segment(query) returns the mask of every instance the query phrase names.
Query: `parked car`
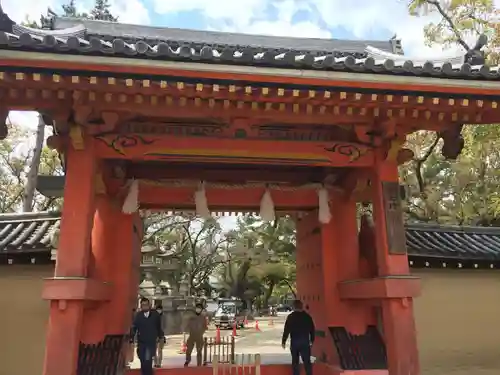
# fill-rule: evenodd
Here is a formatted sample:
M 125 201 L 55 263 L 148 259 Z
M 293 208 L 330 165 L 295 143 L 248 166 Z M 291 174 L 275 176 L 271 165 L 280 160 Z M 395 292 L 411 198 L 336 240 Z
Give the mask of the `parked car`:
M 216 311 L 213 321 L 216 327 L 221 328 L 232 328 L 236 324 L 236 328 L 243 328 L 245 320 L 246 315 L 246 311 L 242 302 L 243 301 L 234 300 L 230 301 L 226 301 L 220 302 Z
M 286 316 L 292 312 L 293 310 L 290 306 L 286 305 L 279 305 L 276 309 L 276 315 L 279 316 Z

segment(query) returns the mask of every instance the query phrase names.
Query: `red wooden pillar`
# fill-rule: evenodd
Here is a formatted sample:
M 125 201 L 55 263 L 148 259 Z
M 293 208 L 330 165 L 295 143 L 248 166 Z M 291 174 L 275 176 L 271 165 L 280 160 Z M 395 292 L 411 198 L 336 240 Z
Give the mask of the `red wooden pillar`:
M 84 309 L 86 300 L 98 300 L 103 298 L 104 291 L 100 286 L 87 278 L 90 252 L 90 238 L 94 208 L 94 187 L 96 168 L 96 163 L 93 153 L 93 143 L 91 139 L 85 139 L 85 148 L 77 150 L 70 145 L 67 151 L 67 166 L 62 215 L 55 274 L 53 279 L 47 280 L 43 293 L 44 299 L 50 300 L 50 313 L 47 330 L 46 350 L 43 371 L 43 375 L 75 375 L 77 366 L 78 353 Z
M 133 307 L 133 300 L 131 296 L 136 293 L 137 289 L 139 267 L 138 263 L 142 238 L 142 231 L 137 230 L 138 220 L 138 214 L 128 215 L 121 212 L 121 202 L 104 194 L 97 195 L 92 236 L 92 250 L 93 260 L 90 270 L 90 275 L 93 279 L 98 280 L 109 285 L 111 291 L 109 300 L 88 309 L 84 319 L 83 342 L 88 344 L 102 341 L 106 335 L 125 335 L 129 332 L 131 321 L 131 311 Z
M 416 288 L 414 283 L 409 284 L 410 279 L 408 261 L 406 252 L 405 237 L 398 182 L 398 170 L 396 161 L 387 160 L 384 153 L 380 150 L 376 156 L 374 174 L 372 182 L 375 229 L 378 278 L 391 283 L 398 291 L 397 295 L 387 295 L 381 298 L 381 303 L 384 340 L 387 348 L 388 366 L 390 375 L 420 375 L 416 334 L 413 310 L 413 297 Z
M 321 229 L 318 219 L 318 214 L 316 210 L 306 214 L 296 221 L 297 245 L 296 263 L 297 275 L 297 298 L 301 300 L 315 322 L 317 334 L 317 339 L 312 349 L 313 355 L 320 358 L 326 354 L 326 340 L 329 340 L 327 329 L 326 315 L 324 301 L 324 291 L 323 287 L 324 283 L 323 277 L 322 250 Z
M 339 195 L 331 195 L 331 204 L 332 220 L 326 224 L 321 224 L 318 219 L 318 211 L 313 211 L 303 216 L 297 223 L 297 286 L 298 296 L 308 308 L 315 322 L 317 333 L 317 339 L 313 349 L 313 354 L 321 361 L 333 365 L 339 365 L 339 359 L 329 327 L 345 327 L 351 333 L 364 333 L 367 323 L 361 307 L 340 299 L 338 284 L 342 281 L 357 278 L 359 273 L 359 260 L 358 253 L 356 211 L 356 202 Z
M 360 279 L 358 232 L 356 213 L 356 201 L 342 194 L 333 194 L 331 198 L 332 221 L 322 226 L 323 256 L 323 267 L 325 267 L 325 300 L 329 317 L 329 326 L 343 326 L 350 334 L 364 334 L 369 321 L 367 319 L 368 314 L 366 305 L 342 299 L 339 292 L 339 283 Z

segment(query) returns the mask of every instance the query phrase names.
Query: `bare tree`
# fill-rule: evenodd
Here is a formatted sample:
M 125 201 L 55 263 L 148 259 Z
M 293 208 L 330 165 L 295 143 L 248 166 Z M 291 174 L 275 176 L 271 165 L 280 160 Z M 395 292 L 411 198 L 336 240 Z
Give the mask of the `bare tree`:
M 23 198 L 23 212 L 30 212 L 33 210 L 35 193 L 37 182 L 38 175 L 42 153 L 45 134 L 45 127 L 46 125 L 41 114 L 38 114 L 38 122 L 36 134 L 36 139 L 32 157 L 30 167 L 27 175 L 27 179 L 24 191 Z

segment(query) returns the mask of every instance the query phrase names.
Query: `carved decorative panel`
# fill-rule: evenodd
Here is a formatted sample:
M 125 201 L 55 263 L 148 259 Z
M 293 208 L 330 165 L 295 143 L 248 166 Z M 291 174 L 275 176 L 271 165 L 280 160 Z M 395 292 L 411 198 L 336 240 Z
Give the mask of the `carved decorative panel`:
M 329 141 L 344 140 L 346 141 L 350 139 L 350 133 L 339 127 L 334 125 L 328 126 L 323 125 L 307 126 L 294 125 L 272 124 L 260 125 L 256 126 L 257 130 L 256 138 L 261 139 L 283 140 L 292 141 L 310 141 L 314 142 Z
M 121 132 L 126 133 L 153 134 L 162 135 L 167 135 L 189 137 L 214 137 L 221 136 L 228 125 L 220 124 L 194 123 L 185 124 L 187 123 L 179 123 L 171 122 L 173 123 L 150 122 L 129 122 L 122 127 Z
M 384 204 L 386 223 L 386 229 L 388 245 L 388 250 L 390 254 L 407 254 L 406 244 L 405 229 L 403 219 L 403 213 L 400 192 L 400 188 L 398 182 L 382 182 Z

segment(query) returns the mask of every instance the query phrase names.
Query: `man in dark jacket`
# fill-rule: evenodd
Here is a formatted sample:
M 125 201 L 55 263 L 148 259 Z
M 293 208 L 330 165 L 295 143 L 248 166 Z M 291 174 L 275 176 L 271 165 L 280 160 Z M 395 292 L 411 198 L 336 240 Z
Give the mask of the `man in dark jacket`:
M 131 336 L 131 340 L 133 343 L 134 338 L 137 337 L 137 354 L 141 363 L 141 375 L 153 375 L 153 358 L 155 357 L 157 344 L 159 341 L 164 339 L 164 333 L 162 329 L 160 316 L 156 311 L 151 309 L 150 301 L 146 298 L 142 298 L 140 302 L 141 306 L 141 310 L 135 315 L 132 328 Z
M 303 305 L 300 300 L 296 300 L 293 305 L 294 311 L 287 317 L 282 338 L 282 346 L 284 349 L 289 335 L 291 338 L 290 348 L 292 357 L 292 365 L 293 375 L 300 375 L 299 360 L 299 355 L 302 360 L 306 375 L 312 375 L 311 352 L 311 346 L 314 342 L 315 336 L 315 328 L 312 317 L 307 312 L 303 310 Z

